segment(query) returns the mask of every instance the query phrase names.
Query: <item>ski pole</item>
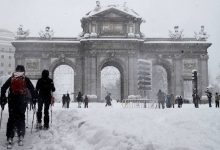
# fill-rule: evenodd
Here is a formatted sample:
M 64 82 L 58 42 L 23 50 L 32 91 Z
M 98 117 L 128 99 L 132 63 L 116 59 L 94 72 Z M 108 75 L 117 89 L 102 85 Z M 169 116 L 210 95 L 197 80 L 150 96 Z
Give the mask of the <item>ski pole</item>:
M 1 111 L 1 115 L 0 122 L 0 130 L 1 128 L 2 117 L 3 111 L 4 109 L 2 107 Z
M 26 124 L 26 128 L 28 128 L 28 103 L 26 108 L 27 110 L 27 119 Z
M 52 125 L 52 104 L 51 106 L 51 127 Z
M 33 108 L 33 117 L 31 130 L 31 135 L 32 133 L 32 131 L 34 122 L 34 118 L 36 111 L 35 109 L 37 108 Z

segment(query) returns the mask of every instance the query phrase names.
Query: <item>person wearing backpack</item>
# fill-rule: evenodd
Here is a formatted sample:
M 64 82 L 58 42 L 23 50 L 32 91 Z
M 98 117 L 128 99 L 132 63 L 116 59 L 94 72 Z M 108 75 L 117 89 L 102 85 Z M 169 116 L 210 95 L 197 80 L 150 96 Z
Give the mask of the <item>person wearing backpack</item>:
M 8 99 L 8 104 L 9 116 L 7 124 L 7 128 L 6 133 L 8 144 L 7 148 L 10 149 L 12 148 L 12 144 L 14 136 L 14 130 L 16 127 L 18 138 L 18 145 L 21 146 L 23 145 L 23 140 L 25 133 L 25 113 L 27 105 L 27 97 L 26 99 L 27 94 L 27 90 L 29 90 L 31 94 L 33 103 L 36 104 L 36 100 L 37 96 L 35 92 L 34 87 L 29 78 L 25 76 L 25 70 L 24 66 L 20 65 L 18 65 L 15 70 L 15 71 L 9 79 L 5 82 L 1 88 L 1 96 L 0 101 L 2 109 L 4 111 L 4 107 L 7 102 L 6 96 L 5 95 L 8 88 L 9 88 Z
M 37 129 L 41 129 L 42 127 L 42 109 L 44 104 L 44 124 L 43 128 L 47 130 L 49 127 L 49 109 L 50 105 L 53 105 L 53 98 L 51 93 L 55 91 L 55 89 L 53 81 L 50 77 L 49 79 L 49 71 L 47 70 L 43 70 L 42 73 L 42 77 L 39 79 L 38 80 L 36 86 L 36 90 L 39 96 L 38 102 L 37 119 Z

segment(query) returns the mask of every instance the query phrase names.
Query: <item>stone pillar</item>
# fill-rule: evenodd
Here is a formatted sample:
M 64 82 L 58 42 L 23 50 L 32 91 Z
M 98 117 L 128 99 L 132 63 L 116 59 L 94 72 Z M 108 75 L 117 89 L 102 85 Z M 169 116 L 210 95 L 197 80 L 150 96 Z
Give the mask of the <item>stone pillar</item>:
M 96 72 L 97 74 L 96 61 L 96 57 L 92 56 L 93 57 L 87 57 L 86 55 L 85 59 L 84 74 L 84 94 L 95 95 L 97 96 L 97 85 L 96 81 L 97 80 L 96 76 L 97 78 Z
M 175 84 L 174 83 L 175 88 L 174 95 L 181 95 L 183 94 L 182 87 L 182 75 L 181 77 L 182 73 L 182 59 L 181 55 L 175 55 L 174 62 L 174 75 L 175 73 L 174 77 L 175 81 L 174 80 Z
M 206 88 L 207 88 L 209 83 L 208 78 L 208 55 L 200 55 L 199 66 L 200 64 L 199 76 L 198 74 L 199 78 L 199 94 L 206 95 L 205 92 Z
M 83 79 L 83 59 L 81 57 L 77 57 L 79 58 L 76 58 L 76 70 L 74 70 L 74 92 L 76 93 L 75 96 L 77 95 L 79 91 L 84 92 L 83 89 L 83 81 L 82 83 Z
M 135 55 L 129 55 L 128 64 L 128 79 L 129 77 L 128 82 L 128 95 L 136 95 L 137 93 L 137 57 L 136 59 Z
M 91 59 L 90 67 L 91 69 L 90 73 L 91 71 L 90 85 L 91 85 L 90 88 L 90 94 L 98 96 L 97 95 L 97 70 L 96 65 L 97 67 L 96 62 L 97 64 L 96 59 L 96 58 L 97 57 L 93 56 L 89 59 Z

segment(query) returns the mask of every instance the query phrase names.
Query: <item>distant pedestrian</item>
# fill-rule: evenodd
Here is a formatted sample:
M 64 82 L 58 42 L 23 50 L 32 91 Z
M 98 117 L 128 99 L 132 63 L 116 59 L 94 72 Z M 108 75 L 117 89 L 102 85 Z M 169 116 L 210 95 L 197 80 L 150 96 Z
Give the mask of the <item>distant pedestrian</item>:
M 111 93 L 108 93 L 106 97 L 105 96 L 106 104 L 105 106 L 111 106 L 111 101 L 112 101 L 111 97 Z
M 69 108 L 69 104 L 71 99 L 70 98 L 69 93 L 67 91 L 66 98 L 67 108 Z
M 212 101 L 212 94 L 209 90 L 208 88 L 206 92 L 207 96 L 209 105 L 209 107 L 212 107 L 211 103 Z
M 217 92 L 216 91 L 215 100 L 216 108 L 219 108 L 219 100 L 220 98 Z
M 170 97 L 171 101 L 170 99 L 171 103 L 171 107 L 175 108 L 174 107 L 175 103 L 175 99 L 174 94 L 171 94 Z
M 65 94 L 63 94 L 62 99 L 62 107 L 63 109 L 65 105 L 65 101 L 66 100 L 65 96 L 66 98 Z
M 87 95 L 86 94 L 84 101 L 84 107 L 87 108 L 88 108 L 88 104 L 89 100 Z
M 162 109 L 164 109 L 165 105 L 164 107 L 165 99 L 165 93 L 163 92 L 159 89 L 158 94 L 157 92 L 158 101 L 159 109 L 161 104 L 162 105 Z
M 83 100 L 83 98 L 81 92 L 79 92 L 77 97 L 78 107 L 79 108 L 81 108 L 81 104 Z
M 171 95 L 169 93 L 166 97 L 166 106 L 167 108 L 171 108 Z
M 178 96 L 177 98 L 178 108 L 182 108 L 183 100 L 181 96 Z

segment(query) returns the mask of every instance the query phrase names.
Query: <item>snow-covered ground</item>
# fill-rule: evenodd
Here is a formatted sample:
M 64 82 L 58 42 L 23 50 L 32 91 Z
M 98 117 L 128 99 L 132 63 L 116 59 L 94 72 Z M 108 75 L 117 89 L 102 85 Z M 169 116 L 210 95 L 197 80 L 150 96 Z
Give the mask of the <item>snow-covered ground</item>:
M 56 103 L 53 109 L 53 122 L 51 128 L 47 131 L 43 131 L 36 132 L 35 129 L 32 135 L 30 131 L 32 118 L 32 112 L 29 111 L 28 126 L 23 147 L 19 147 L 15 142 L 13 149 L 20 150 L 32 149 L 33 150 L 220 150 L 220 109 L 213 108 L 208 108 L 208 105 L 202 105 L 199 109 L 195 109 L 192 104 L 185 104 L 182 109 L 174 108 L 167 109 L 143 108 L 122 108 L 120 103 L 116 103 L 111 107 L 105 107 L 103 103 L 90 103 L 88 109 L 78 108 L 76 103 L 72 103 L 69 109 L 61 108 L 61 104 Z M 0 131 L 0 150 L 6 149 L 5 144 L 6 140 L 5 133 L 8 114 L 6 109 L 3 114 L 3 118 L 2 127 Z

